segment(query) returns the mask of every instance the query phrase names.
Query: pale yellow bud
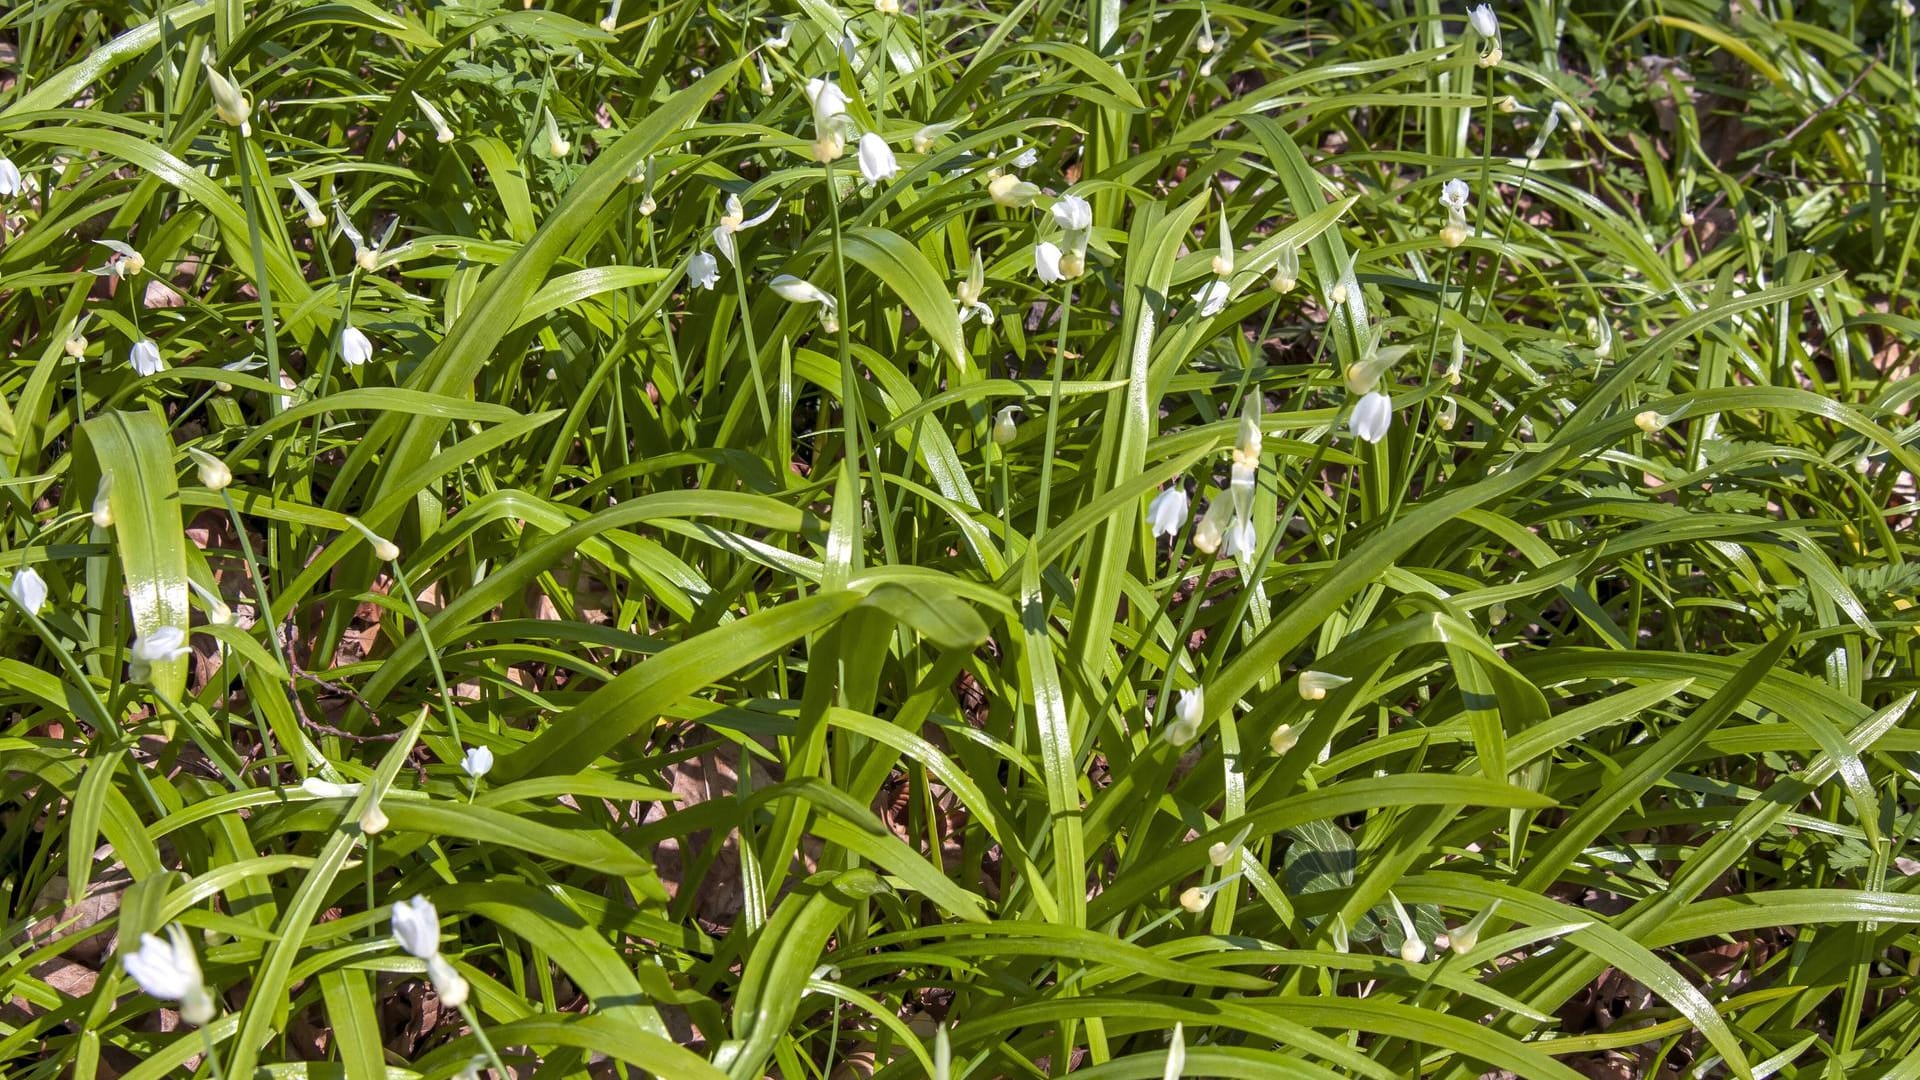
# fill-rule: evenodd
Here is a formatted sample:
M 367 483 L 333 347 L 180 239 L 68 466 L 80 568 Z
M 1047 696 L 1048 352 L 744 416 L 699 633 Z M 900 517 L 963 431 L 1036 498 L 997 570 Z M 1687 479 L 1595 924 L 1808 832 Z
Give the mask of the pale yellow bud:
M 388 816 L 384 813 L 377 802 L 368 807 L 359 820 L 359 825 L 363 835 L 374 836 L 383 831 L 390 823 Z
M 1328 301 L 1330 306 L 1336 307 L 1345 303 L 1348 298 L 1348 291 L 1345 282 L 1335 283 L 1328 293 Z
M 1642 431 L 1649 434 L 1656 433 L 1665 427 L 1667 419 L 1654 410 L 1645 410 L 1635 414 L 1634 421 L 1635 425 Z
M 1196 886 L 1188 888 L 1181 893 L 1178 899 L 1179 904 L 1187 913 L 1197 914 L 1205 910 L 1209 904 L 1210 898 L 1204 890 Z
M 1063 253 L 1059 263 L 1059 268 L 1062 275 L 1068 278 L 1079 277 L 1085 271 L 1085 262 L 1084 251 L 1070 250 Z
M 362 271 L 371 272 L 376 270 L 378 253 L 371 249 L 362 248 L 356 251 L 356 264 Z
M 824 164 L 837 160 L 845 154 L 845 141 L 839 134 L 830 133 L 815 140 L 812 146 L 814 160 Z
M 1231 846 L 1224 842 L 1215 842 L 1210 847 L 1208 853 L 1210 863 L 1216 867 L 1224 867 L 1231 858 L 1233 853 Z
M 1031 205 L 1040 192 L 1036 185 L 1023 181 L 1015 174 L 1002 174 L 992 178 L 988 185 L 989 195 L 996 204 L 1009 208 L 1023 208 Z
M 64 342 L 64 351 L 70 358 L 79 359 L 84 355 L 89 343 L 86 337 L 79 334 L 75 334 Z
M 372 552 L 378 560 L 389 562 L 397 560 L 401 554 L 400 548 L 391 540 L 384 538 L 377 538 L 372 545 Z
M 1444 246 L 1450 249 L 1459 247 L 1468 239 L 1469 229 L 1464 225 L 1451 222 L 1442 228 L 1439 235 Z
M 1298 281 L 1296 276 L 1277 271 L 1269 280 L 1269 288 L 1277 294 L 1284 295 L 1291 292 L 1297 287 Z
M 1280 724 L 1270 736 L 1269 743 L 1270 749 L 1276 756 L 1286 754 L 1297 745 L 1299 736 L 1297 731 L 1289 724 Z

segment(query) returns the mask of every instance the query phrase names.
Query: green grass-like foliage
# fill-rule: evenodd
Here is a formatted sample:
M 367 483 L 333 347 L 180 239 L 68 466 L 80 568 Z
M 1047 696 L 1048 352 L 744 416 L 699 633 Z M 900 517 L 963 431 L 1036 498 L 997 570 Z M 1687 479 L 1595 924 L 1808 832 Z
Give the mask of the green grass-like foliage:
M 1497 10 L 1497 35 L 1434 0 L 1309 6 L 1161 0 L 706 4 L 162 0 L 161 4 L 19 2 L 0 12 L 0 212 L 0 566 L 13 600 L 0 604 L 0 1073 L 11 1078 L 605 1076 L 720 1077 L 1677 1077 L 1920 1078 L 1920 728 L 1915 728 L 1914 347 L 1920 175 L 1911 21 L 1899 5 L 1531 2 Z M 130 957 L 146 933 L 197 956 L 196 984 L 170 993 Z

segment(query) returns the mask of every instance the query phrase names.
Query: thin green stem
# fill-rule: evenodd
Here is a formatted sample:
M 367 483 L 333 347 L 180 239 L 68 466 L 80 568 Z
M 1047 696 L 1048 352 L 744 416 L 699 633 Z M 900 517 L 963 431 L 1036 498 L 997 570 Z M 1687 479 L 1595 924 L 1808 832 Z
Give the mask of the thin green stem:
M 484 1030 L 476 1010 L 470 1002 L 463 1002 L 459 1008 L 481 1046 L 484 1054 L 500 1080 L 505 1080 L 511 1075 Z
M 1048 402 L 1043 454 L 1038 492 L 1035 525 L 1032 540 L 1036 545 L 1044 537 L 1049 516 L 1058 422 L 1060 412 L 1064 362 L 1067 350 L 1072 293 L 1072 283 L 1068 282 L 1062 285 L 1059 326 L 1055 352 L 1051 367 L 1051 395 Z

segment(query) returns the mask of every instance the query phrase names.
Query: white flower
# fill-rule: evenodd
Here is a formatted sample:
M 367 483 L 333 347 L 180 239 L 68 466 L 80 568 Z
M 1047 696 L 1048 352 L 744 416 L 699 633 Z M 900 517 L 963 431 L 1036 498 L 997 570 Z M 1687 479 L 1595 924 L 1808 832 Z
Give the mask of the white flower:
M 549 155 L 557 159 L 566 157 L 571 148 L 571 143 L 563 137 L 558 126 L 557 121 L 549 108 L 545 112 L 545 129 Z
M 197 447 L 189 447 L 188 452 L 196 464 L 198 478 L 202 485 L 215 492 L 220 491 L 231 485 L 233 477 L 229 467 L 217 457 L 210 453 Z
M 844 134 L 843 129 L 847 121 L 848 97 L 834 81 L 820 78 L 808 79 L 805 91 L 811 107 L 816 137 L 822 138 L 832 134 Z
M 1258 540 L 1257 531 L 1252 521 L 1237 515 L 1226 531 L 1222 547 L 1222 555 L 1249 561 L 1258 553 Z
M 783 21 L 778 24 L 778 30 L 776 34 L 766 39 L 766 45 L 771 48 L 778 49 L 784 49 L 791 44 L 792 23 Z
M 336 199 L 335 205 L 337 233 L 348 238 L 355 251 L 355 263 L 361 271 L 370 272 L 376 269 L 378 258 L 398 226 L 398 217 L 390 221 L 379 241 L 369 246 L 362 235 L 348 219 L 344 209 Z
M 1401 958 L 1409 964 L 1420 964 L 1427 956 L 1427 946 L 1421 938 L 1413 920 L 1397 897 L 1390 893 L 1390 897 L 1404 936 L 1403 943 L 1399 951 Z
M 24 187 L 23 179 L 19 169 L 9 158 L 0 155 L 0 198 L 11 198 L 18 194 Z
M 391 933 L 396 942 L 409 954 L 421 960 L 438 955 L 440 930 L 437 911 L 432 903 L 422 895 L 416 895 L 409 900 L 394 904 L 391 910 Z
M 1316 701 L 1325 699 L 1329 691 L 1352 682 L 1351 678 L 1314 670 L 1306 670 L 1300 676 L 1297 683 L 1299 693 L 1303 700 Z
M 184 659 L 190 652 L 185 631 L 175 626 L 168 625 L 156 628 L 152 633 L 134 639 L 130 647 L 130 675 L 135 682 L 145 682 L 150 678 L 152 665 Z
M 207 992 L 194 949 L 184 929 L 178 923 L 167 926 L 167 940 L 163 941 L 152 934 L 142 934 L 138 950 L 122 956 L 122 964 L 128 974 L 143 991 L 158 1000 L 179 1002 L 181 1018 L 196 1025 L 203 1025 L 213 1020 L 216 1010 L 213 1000 Z
M 301 791 L 318 798 L 338 798 L 356 796 L 363 788 L 363 784 L 353 783 L 345 784 L 333 783 L 317 777 L 308 777 L 301 784 Z
M 778 275 L 769 283 L 778 295 L 792 303 L 813 303 L 821 306 L 822 327 L 830 331 L 838 328 L 836 298 L 806 280 L 789 275 Z
M 106 264 L 90 272 L 96 276 L 111 277 L 122 280 L 136 276 L 143 271 L 145 263 L 144 256 L 136 249 L 125 243 L 117 241 L 101 240 L 95 242 L 108 248 L 112 252 Z
M 1017 417 L 1023 411 L 1020 405 L 1008 405 L 997 413 L 991 435 L 992 441 L 997 445 L 1008 445 L 1018 436 Z
M 146 378 L 166 369 L 166 365 L 161 356 L 155 343 L 147 339 L 140 339 L 133 343 L 129 351 L 129 362 L 138 375 Z
M 1354 434 L 1370 443 L 1379 443 L 1386 435 L 1392 422 L 1392 403 L 1388 395 L 1375 391 L 1364 395 L 1355 406 L 1349 421 L 1349 428 Z
M 868 183 L 876 184 L 883 180 L 891 180 L 899 173 L 895 155 L 882 136 L 870 131 L 862 135 L 858 144 L 858 165 L 861 173 Z
M 956 302 L 959 314 L 959 321 L 963 326 L 976 312 L 983 322 L 990 325 L 996 320 L 993 309 L 984 303 L 984 265 L 979 252 L 975 248 L 967 277 L 956 288 Z
M 1211 317 L 1223 311 L 1230 297 L 1230 286 L 1227 281 L 1219 278 L 1213 278 L 1194 294 L 1194 301 L 1200 305 L 1200 316 Z
M 436 132 L 436 141 L 443 144 L 454 141 L 455 135 L 438 109 L 427 99 L 415 91 L 412 95 L 419 108 Z
M 1231 277 L 1234 271 L 1236 249 L 1231 236 L 1229 224 L 1222 203 L 1220 210 L 1218 247 L 1217 252 L 1211 261 L 1211 268 L 1216 276 L 1225 279 Z
M 203 48 L 203 62 L 214 102 L 216 115 L 221 122 L 238 129 L 242 137 L 250 136 L 250 103 L 236 86 L 217 69 L 215 62 L 215 56 L 211 48 Z
M 7 588 L 8 594 L 19 607 L 31 614 L 37 614 L 45 607 L 49 593 L 48 586 L 40 574 L 30 567 L 21 567 L 13 576 Z
M 1013 164 L 1015 168 L 1024 169 L 1032 168 L 1038 161 L 1037 148 L 1027 147 L 1014 159 Z
M 703 250 L 697 252 L 690 258 L 687 271 L 689 282 L 696 287 L 710 291 L 714 289 L 719 278 L 719 261 L 711 254 Z
M 477 746 L 467 750 L 460 764 L 462 769 L 467 775 L 475 780 L 482 778 L 492 769 L 494 762 L 494 752 L 488 747 Z
M 1040 191 L 1037 185 L 1021 180 L 1016 174 L 1003 173 L 991 177 L 988 182 L 989 195 L 996 204 L 1008 208 L 1023 208 L 1031 206 Z
M 1208 848 L 1208 857 L 1210 864 L 1216 867 L 1224 867 L 1234 854 L 1234 848 L 1230 845 L 1223 841 L 1216 841 Z
M 1147 520 L 1153 535 L 1170 537 L 1178 533 L 1187 524 L 1190 513 L 1190 500 L 1184 488 L 1176 484 L 1159 492 L 1150 503 L 1147 512 Z
M 760 214 L 750 219 L 745 218 L 743 205 L 737 195 L 729 194 L 725 211 L 711 235 L 716 248 L 733 264 L 738 264 L 735 234 L 759 225 L 768 220 L 780 205 L 778 199 Z
M 339 350 L 342 361 L 350 367 L 357 367 L 365 364 L 374 356 L 374 347 L 365 333 L 346 322 L 342 328 L 339 340 Z
M 444 1004 L 457 1009 L 467 1002 L 470 990 L 469 984 L 444 957 L 436 954 L 427 958 L 427 973 L 431 983 Z
M 1035 248 L 1035 267 L 1037 276 L 1043 284 L 1051 284 L 1064 281 L 1065 277 L 1061 270 L 1062 251 L 1057 245 L 1049 241 L 1038 243 Z
M 1054 221 L 1064 230 L 1071 232 L 1083 232 L 1091 228 L 1092 220 L 1092 212 L 1090 204 L 1083 198 L 1076 195 L 1067 194 L 1060 197 L 1053 205 L 1050 211 Z
M 1232 500 L 1225 497 L 1216 497 L 1208 506 L 1195 528 L 1192 543 L 1196 550 L 1206 555 L 1212 555 L 1220 549 L 1234 511 Z
M 295 196 L 305 213 L 305 222 L 310 229 L 321 229 L 326 223 L 325 216 L 315 198 L 304 186 L 289 178 L 288 182 Z
M 1181 692 L 1174 707 L 1175 719 L 1166 728 L 1167 738 L 1177 745 L 1184 745 L 1195 738 L 1204 719 L 1204 691 L 1200 688 Z
M 911 145 L 916 153 L 926 154 L 931 150 L 936 140 L 960 126 L 963 120 L 955 120 L 927 124 L 916 131 L 911 140 Z
M 1464 211 L 1471 194 L 1470 188 L 1463 180 L 1457 178 L 1446 181 L 1439 199 L 1441 205 L 1455 211 Z
M 1483 3 L 1469 9 L 1468 16 L 1471 25 L 1476 33 L 1485 38 L 1496 38 L 1499 34 L 1499 25 L 1497 17 L 1490 5 Z

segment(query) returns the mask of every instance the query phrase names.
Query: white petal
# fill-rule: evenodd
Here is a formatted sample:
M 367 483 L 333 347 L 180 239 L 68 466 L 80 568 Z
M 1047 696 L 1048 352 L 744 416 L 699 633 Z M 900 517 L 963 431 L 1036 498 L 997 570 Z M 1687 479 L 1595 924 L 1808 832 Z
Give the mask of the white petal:
M 424 896 L 416 895 L 409 900 L 393 905 L 391 916 L 391 931 L 394 938 L 406 952 L 418 958 L 425 959 L 437 955 L 439 950 L 439 930 L 437 910 Z
M 1370 443 L 1378 443 L 1386 436 L 1392 421 L 1392 401 L 1385 393 L 1373 392 L 1363 396 L 1355 406 L 1349 421 L 1349 428 L 1354 434 Z
M 858 146 L 858 164 L 863 177 L 871 184 L 894 178 L 898 171 L 895 155 L 882 137 L 872 131 L 861 136 Z
M 31 568 L 23 567 L 15 573 L 8 587 L 8 593 L 19 606 L 30 613 L 37 614 L 45 607 L 48 597 L 48 588 L 45 581 L 38 572 Z
M 1042 242 L 1035 247 L 1036 274 L 1044 284 L 1050 284 L 1065 280 L 1059 266 L 1062 256 L 1061 248 L 1051 242 Z

